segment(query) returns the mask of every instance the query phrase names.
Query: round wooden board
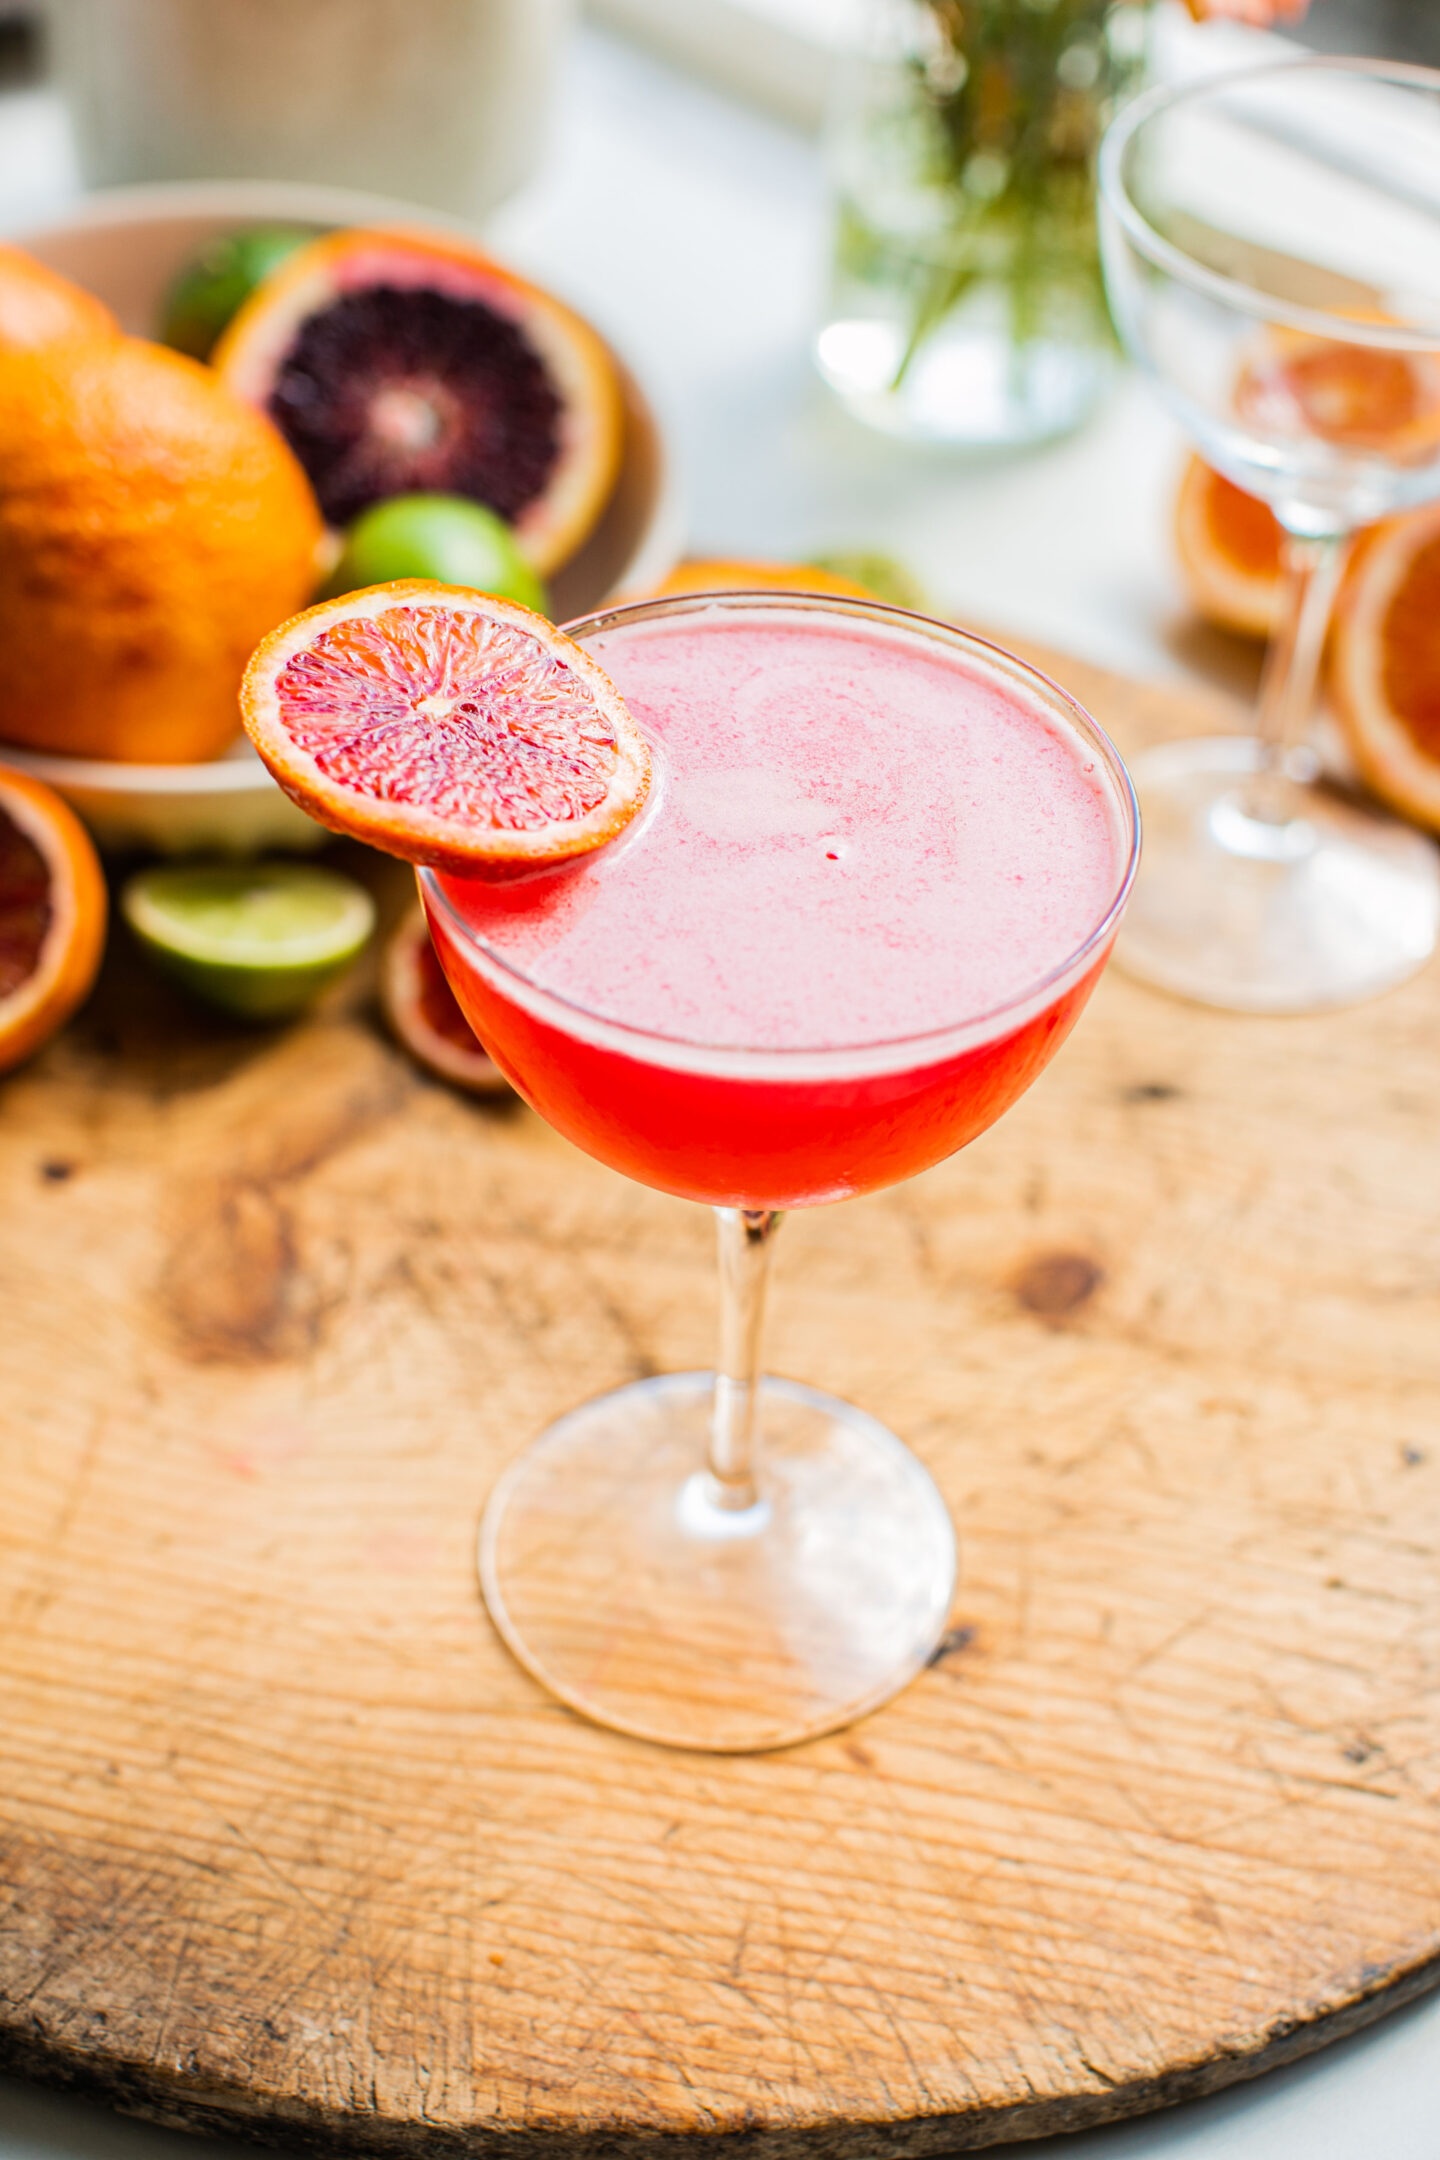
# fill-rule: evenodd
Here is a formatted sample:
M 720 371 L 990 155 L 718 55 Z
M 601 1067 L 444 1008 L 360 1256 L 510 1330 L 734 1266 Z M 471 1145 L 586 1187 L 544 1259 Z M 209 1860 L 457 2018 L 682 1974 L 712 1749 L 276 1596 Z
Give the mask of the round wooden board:
M 1059 1062 L 1003 1124 L 962 1157 L 888 1195 L 791 1220 L 780 1252 L 772 1364 L 841 1391 L 890 1420 L 935 1470 L 959 1525 L 963 1574 L 945 1654 L 903 1697 L 851 1731 L 769 1758 L 676 1755 L 594 1730 L 546 1698 L 505 1655 L 480 1608 L 471 1564 L 477 1508 L 500 1465 L 557 1411 L 630 1375 L 708 1362 L 714 1299 L 709 1221 L 579 1158 L 523 1110 L 476 1107 L 413 1075 L 355 997 L 298 1031 L 250 1036 L 195 1018 L 117 950 L 88 1017 L 0 1094 L 0 1289 L 8 1322 L 0 1397 L 0 2062 L 172 2121 L 369 2151 L 622 2155 L 659 2141 L 675 2153 L 922 2155 L 1087 2124 L 1227 2083 L 1367 2020 L 1440 1974 L 1440 975 L 1335 1018 L 1264 1022 L 1183 1008 L 1110 976 Z M 1186 716 L 1077 666 L 1064 669 L 1123 738 Z

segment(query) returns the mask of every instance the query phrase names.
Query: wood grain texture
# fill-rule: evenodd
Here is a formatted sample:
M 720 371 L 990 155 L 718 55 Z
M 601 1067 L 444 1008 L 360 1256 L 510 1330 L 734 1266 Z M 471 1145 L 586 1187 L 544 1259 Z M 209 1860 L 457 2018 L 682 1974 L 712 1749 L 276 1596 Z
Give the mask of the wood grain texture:
M 357 2151 L 582 2156 L 639 2152 L 920 2156 L 1091 2123 L 1225 2084 L 1367 2020 L 1440 1975 L 1440 976 L 1328 1019 L 1248 1020 L 1183 1007 L 1110 976 L 1060 1060 L 1002 1125 L 962 1156 L 891 1194 L 791 1219 L 780 1252 L 770 1362 L 872 1408 L 910 1440 L 941 1481 L 961 1533 L 962 1577 L 945 1653 L 903 1697 L 851 1731 L 769 1758 L 686 1757 L 596 1731 L 545 1697 L 505 1655 L 480 1609 L 471 1560 L 478 1505 L 501 1463 L 556 1412 L 629 1376 L 709 1362 L 714 1294 L 709 1220 L 579 1158 L 524 1110 L 477 1107 L 419 1079 L 379 1035 L 358 992 L 293 1033 L 245 1036 L 185 1012 L 116 950 L 88 1017 L 0 1092 L 0 1298 L 0 2063 L 172 2120 Z M 1122 742 L 1196 723 L 1193 708 L 1061 665 Z

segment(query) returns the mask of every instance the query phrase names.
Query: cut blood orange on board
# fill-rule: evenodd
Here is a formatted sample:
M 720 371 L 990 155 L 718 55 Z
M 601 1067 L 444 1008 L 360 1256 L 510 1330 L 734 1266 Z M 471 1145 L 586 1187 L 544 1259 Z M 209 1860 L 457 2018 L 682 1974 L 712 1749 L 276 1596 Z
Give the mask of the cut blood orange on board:
M 305 468 L 330 526 L 341 529 L 374 503 L 402 494 L 444 492 L 479 501 L 508 521 L 533 568 L 543 576 L 567 560 L 589 533 L 614 486 L 623 444 L 623 406 L 617 373 L 602 339 L 573 311 L 457 237 L 395 230 L 334 233 L 302 249 L 259 288 L 222 337 L 213 360 L 229 389 L 269 412 Z
M 423 1067 L 467 1091 L 479 1094 L 508 1093 L 508 1082 L 477 1039 L 456 1000 L 433 949 L 424 916 L 417 907 L 398 927 L 386 948 L 381 977 L 381 999 L 387 1021 L 398 1040 Z
M 1186 467 L 1176 504 L 1175 531 L 1180 561 L 1195 608 L 1208 620 L 1224 628 L 1263 637 L 1274 633 L 1280 609 L 1282 529 L 1268 505 L 1233 485 L 1195 456 Z
M 1360 771 L 1377 794 L 1407 816 L 1440 831 L 1440 503 L 1376 527 L 1359 542 L 1343 587 L 1331 636 L 1330 697 Z
M 22 775 L 0 767 L 0 1071 L 9 1070 L 42 1046 L 79 1004 L 94 980 L 104 949 L 107 910 L 106 889 L 92 843 L 72 813 L 50 789 Z
M 285 791 L 322 824 L 410 861 L 458 871 L 550 863 L 587 852 L 615 836 L 640 808 L 649 786 L 649 752 L 619 693 L 593 659 L 543 619 L 522 607 L 465 589 L 416 580 L 391 583 L 323 603 L 271 633 L 252 656 L 240 694 L 245 725 L 260 755 Z

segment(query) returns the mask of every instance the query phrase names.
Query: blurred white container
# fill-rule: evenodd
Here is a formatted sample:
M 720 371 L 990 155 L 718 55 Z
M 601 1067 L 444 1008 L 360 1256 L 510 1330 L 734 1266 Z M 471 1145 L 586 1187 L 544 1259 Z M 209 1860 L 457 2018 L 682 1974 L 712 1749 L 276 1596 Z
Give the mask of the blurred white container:
M 543 152 L 557 62 L 574 0 L 45 0 L 55 77 L 70 107 L 82 177 L 89 187 L 139 180 L 237 178 L 319 182 L 390 194 L 468 217 L 481 216 L 529 177 Z

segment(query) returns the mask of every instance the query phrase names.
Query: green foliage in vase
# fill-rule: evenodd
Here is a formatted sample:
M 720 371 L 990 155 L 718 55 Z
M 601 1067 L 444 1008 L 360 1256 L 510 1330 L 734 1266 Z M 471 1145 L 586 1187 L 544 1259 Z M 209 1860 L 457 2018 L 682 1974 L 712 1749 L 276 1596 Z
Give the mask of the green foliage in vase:
M 1145 9 L 1133 0 L 914 0 L 909 55 L 863 123 L 871 129 L 882 181 L 873 189 L 852 184 L 841 193 L 838 255 L 840 271 L 873 290 L 887 287 L 900 301 L 906 333 L 897 386 L 929 335 L 982 284 L 1004 290 L 1012 342 L 1021 346 L 1042 333 L 1096 340 L 1109 336 L 1099 267 L 1094 204 L 1095 159 L 1101 134 L 1117 99 L 1136 84 L 1143 64 Z

